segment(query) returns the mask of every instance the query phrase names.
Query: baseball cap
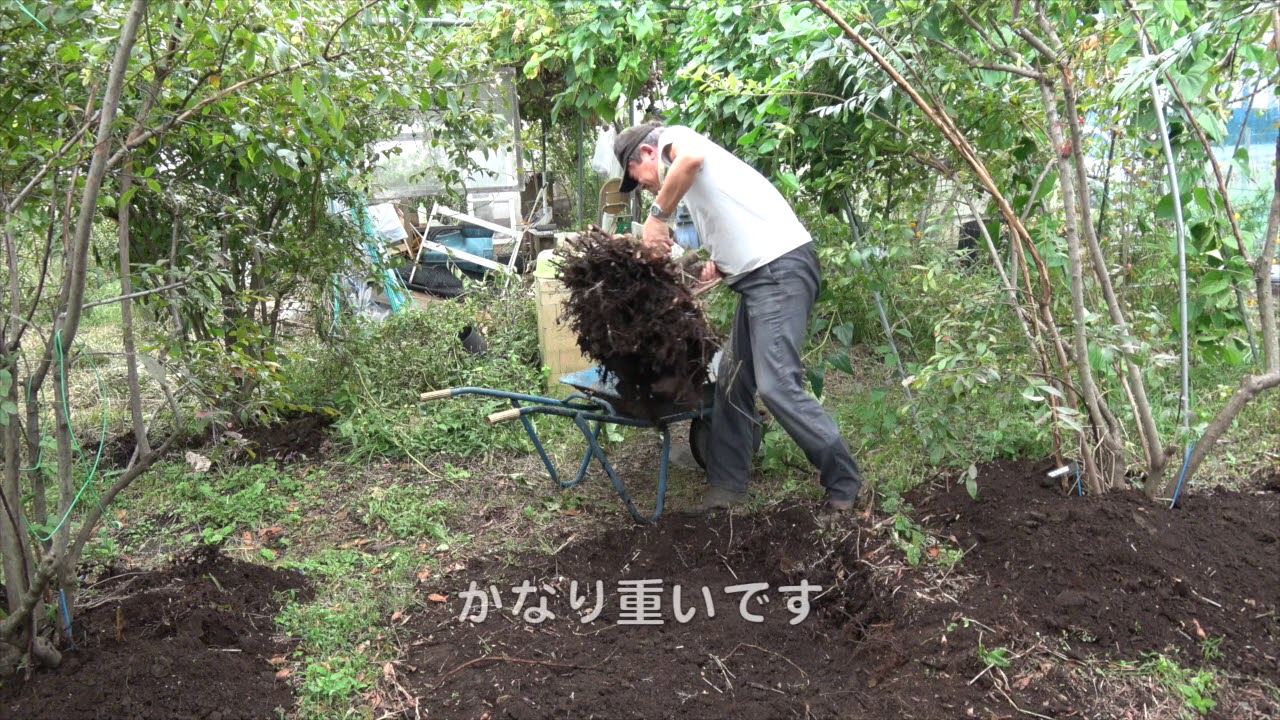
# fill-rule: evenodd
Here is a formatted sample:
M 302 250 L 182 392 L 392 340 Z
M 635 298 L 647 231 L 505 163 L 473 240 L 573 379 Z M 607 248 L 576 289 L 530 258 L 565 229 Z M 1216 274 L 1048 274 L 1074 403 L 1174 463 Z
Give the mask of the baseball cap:
M 628 193 L 634 190 L 638 183 L 628 172 L 627 160 L 635 150 L 653 130 L 661 127 L 661 123 L 652 122 L 630 127 L 621 133 L 616 140 L 614 146 L 615 154 L 621 166 L 623 175 L 619 190 L 621 192 Z

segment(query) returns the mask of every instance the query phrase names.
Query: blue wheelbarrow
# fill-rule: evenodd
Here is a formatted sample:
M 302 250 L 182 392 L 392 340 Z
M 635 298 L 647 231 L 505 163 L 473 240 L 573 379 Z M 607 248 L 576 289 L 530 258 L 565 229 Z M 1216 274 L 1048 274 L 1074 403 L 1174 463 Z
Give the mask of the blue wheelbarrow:
M 523 394 L 487 388 L 467 387 L 444 389 L 422 393 L 419 398 L 424 402 L 465 395 L 481 395 L 509 400 L 513 408 L 488 415 L 485 421 L 491 425 L 519 419 L 553 481 L 562 489 L 574 487 L 584 480 L 593 458 L 599 462 L 631 515 L 640 524 L 652 524 L 662 515 L 670 465 L 672 426 L 690 421 L 689 440 L 695 462 L 705 469 L 714 395 L 714 383 L 704 386 L 702 397 L 695 402 L 684 404 L 669 403 L 647 417 L 627 407 L 612 378 L 607 378 L 600 367 L 565 375 L 559 380 L 577 391 L 562 399 Z M 657 429 L 662 433 L 663 445 L 658 479 L 656 510 L 647 518 L 637 510 L 623 482 L 598 441 L 605 424 Z M 587 447 L 575 477 L 569 481 L 563 480 L 545 449 L 531 420 L 533 415 L 548 415 L 570 418 L 586 440 Z M 762 439 L 762 426 L 756 422 L 753 452 L 758 449 Z

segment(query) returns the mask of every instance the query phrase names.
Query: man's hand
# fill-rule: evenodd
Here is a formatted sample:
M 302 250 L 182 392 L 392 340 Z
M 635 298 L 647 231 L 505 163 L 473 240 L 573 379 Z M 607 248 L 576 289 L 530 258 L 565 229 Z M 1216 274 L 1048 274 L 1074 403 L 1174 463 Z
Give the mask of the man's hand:
M 720 273 L 713 260 L 708 260 L 703 267 L 699 279 L 702 282 L 708 282 L 722 277 L 722 274 Z
M 646 251 L 654 257 L 661 257 L 668 254 L 674 243 L 669 226 L 662 220 L 651 216 L 646 221 L 643 227 L 642 243 Z

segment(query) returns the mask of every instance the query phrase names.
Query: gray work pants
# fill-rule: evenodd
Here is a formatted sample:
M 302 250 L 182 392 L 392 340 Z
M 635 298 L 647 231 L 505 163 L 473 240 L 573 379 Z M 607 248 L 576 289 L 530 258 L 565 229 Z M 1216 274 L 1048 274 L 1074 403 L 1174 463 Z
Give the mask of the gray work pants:
M 746 491 L 752 462 L 753 423 L 757 422 L 755 393 L 819 471 L 830 500 L 855 500 L 862 482 L 860 471 L 830 414 L 806 391 L 800 351 L 806 338 L 811 312 L 821 287 L 819 262 L 813 244 L 808 243 L 737 279 L 731 287 L 740 296 L 730 340 L 723 352 L 716 376 L 716 400 L 713 410 L 707 462 L 708 483 L 732 491 Z

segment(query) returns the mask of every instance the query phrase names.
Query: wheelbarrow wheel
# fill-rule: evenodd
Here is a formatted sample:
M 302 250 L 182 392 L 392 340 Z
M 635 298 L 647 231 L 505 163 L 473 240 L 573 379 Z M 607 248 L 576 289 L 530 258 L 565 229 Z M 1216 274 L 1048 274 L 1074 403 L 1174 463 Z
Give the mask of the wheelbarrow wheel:
M 706 469 L 706 459 L 709 454 L 709 447 L 711 424 L 710 418 L 698 418 L 691 421 L 689 435 L 690 448 L 694 459 L 701 468 Z M 763 426 L 761 422 L 753 423 L 752 455 L 759 451 L 763 439 Z

